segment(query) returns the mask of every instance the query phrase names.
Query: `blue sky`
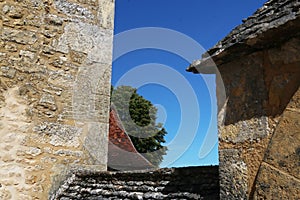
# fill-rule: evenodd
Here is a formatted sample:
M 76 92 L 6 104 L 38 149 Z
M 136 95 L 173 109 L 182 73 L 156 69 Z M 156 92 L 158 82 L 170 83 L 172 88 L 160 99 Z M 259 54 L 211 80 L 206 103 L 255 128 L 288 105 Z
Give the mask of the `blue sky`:
M 129 85 L 139 82 L 138 93 L 149 100 L 159 108 L 159 112 L 158 121 L 164 122 L 164 125 L 168 133 L 166 137 L 168 148 L 170 149 L 161 166 L 164 167 L 172 167 L 198 165 L 214 165 L 218 164 L 218 156 L 217 145 L 214 146 L 210 145 L 212 140 L 217 141 L 217 136 L 215 86 L 214 75 L 196 75 L 185 72 L 185 68 L 189 65 L 189 61 L 175 53 L 157 48 L 146 48 L 133 51 L 116 58 L 116 51 L 125 45 L 118 40 L 114 40 L 114 54 L 115 58 L 113 63 L 112 80 L 114 87 L 124 75 L 133 74 L 127 81 Z M 260 0 L 254 1 L 247 1 L 233 0 L 229 1 L 219 0 L 116 0 L 115 21 L 115 35 L 133 29 L 147 27 L 157 27 L 170 29 L 181 33 L 199 43 L 204 49 L 208 49 L 224 37 L 236 26 L 240 24 L 243 19 L 249 16 L 258 8 L 262 6 L 265 1 Z M 199 152 L 204 140 L 206 136 L 211 137 L 210 144 L 209 153 L 203 158 L 199 158 Z M 196 52 L 184 49 L 186 54 L 190 54 L 195 59 L 200 59 L 202 51 Z M 172 41 L 172 38 L 166 38 L 175 44 L 177 49 L 184 48 L 179 41 Z M 127 45 L 132 45 L 139 40 L 131 39 Z M 141 81 L 147 79 L 148 83 L 142 84 Z M 139 69 L 136 76 L 133 69 Z M 150 71 L 140 69 L 149 67 Z

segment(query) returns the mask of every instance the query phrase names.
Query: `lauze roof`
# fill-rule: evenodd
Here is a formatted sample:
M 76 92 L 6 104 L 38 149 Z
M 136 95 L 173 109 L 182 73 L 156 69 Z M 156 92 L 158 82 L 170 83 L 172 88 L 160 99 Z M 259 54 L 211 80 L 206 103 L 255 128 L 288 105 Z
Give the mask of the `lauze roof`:
M 206 66 L 211 65 L 211 58 L 217 66 L 230 61 L 235 58 L 237 58 L 259 50 L 272 47 L 278 45 L 293 36 L 300 36 L 300 0 L 271 0 L 267 2 L 251 16 L 244 20 L 242 24 L 233 29 L 225 38 L 220 41 L 212 48 L 208 50 L 206 54 L 202 55 L 202 59 L 194 62 L 187 68 L 187 72 L 199 73 L 195 67 Z

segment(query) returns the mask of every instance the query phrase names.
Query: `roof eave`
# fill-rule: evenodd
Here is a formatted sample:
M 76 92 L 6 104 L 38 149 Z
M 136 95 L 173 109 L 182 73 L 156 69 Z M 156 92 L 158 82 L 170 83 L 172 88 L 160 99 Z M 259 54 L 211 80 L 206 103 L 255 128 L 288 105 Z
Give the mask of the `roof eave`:
M 232 60 L 252 53 L 260 50 L 273 47 L 278 46 L 284 42 L 292 37 L 300 37 L 300 3 L 295 1 L 295 2 L 291 0 L 288 7 L 289 14 L 283 16 L 278 18 L 274 16 L 270 18 L 275 20 L 267 23 L 263 22 L 259 23 L 253 25 L 254 29 L 239 32 L 243 26 L 247 26 L 245 24 L 251 22 L 256 17 L 252 16 L 245 20 L 243 24 L 238 26 L 234 29 L 224 39 L 219 42 L 212 48 L 205 53 L 200 60 L 195 61 L 187 67 L 186 71 L 196 73 L 202 73 L 198 70 L 208 66 L 207 60 L 212 60 L 215 62 L 215 66 L 219 66 Z M 253 14 L 256 15 L 263 11 L 274 2 L 268 1 L 264 6 Z

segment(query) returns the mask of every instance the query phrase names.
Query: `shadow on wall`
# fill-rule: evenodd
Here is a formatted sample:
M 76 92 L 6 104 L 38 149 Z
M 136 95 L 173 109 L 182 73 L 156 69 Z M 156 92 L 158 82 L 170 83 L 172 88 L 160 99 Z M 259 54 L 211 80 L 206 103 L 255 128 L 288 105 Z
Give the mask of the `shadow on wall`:
M 222 109 L 226 110 L 224 124 L 219 123 L 220 195 L 220 199 L 293 199 L 299 197 L 299 182 L 299 158 L 298 154 L 299 144 L 299 92 L 296 93 L 300 85 L 300 12 L 298 2 L 293 0 L 281 1 L 271 0 L 266 3 L 251 16 L 246 19 L 215 46 L 199 61 L 195 65 L 191 64 L 186 71 L 197 73 L 211 64 L 206 60 L 213 60 L 218 67 L 223 80 L 228 101 Z M 220 105 L 220 97 L 217 104 Z M 219 86 L 217 82 L 217 90 Z
M 249 53 L 249 55 L 241 55 L 234 58 L 229 62 L 224 64 L 219 65 L 219 69 L 226 88 L 226 93 L 229 98 L 226 109 L 225 125 L 233 124 L 240 121 L 249 120 L 253 118 L 258 118 L 263 116 L 274 117 L 282 114 L 292 97 L 300 86 L 300 81 L 299 54 L 294 52 L 300 52 L 300 36 L 296 36 L 293 38 L 286 38 L 283 44 L 276 46 L 275 40 L 281 36 L 286 34 L 281 32 L 285 30 L 283 27 L 281 30 L 272 30 L 265 34 L 264 39 L 266 44 L 261 44 L 260 50 L 258 49 L 254 49 L 256 52 Z M 239 51 L 248 53 L 245 46 L 238 47 L 233 50 L 227 50 L 229 54 Z M 269 44 L 275 46 L 266 48 L 264 45 Z

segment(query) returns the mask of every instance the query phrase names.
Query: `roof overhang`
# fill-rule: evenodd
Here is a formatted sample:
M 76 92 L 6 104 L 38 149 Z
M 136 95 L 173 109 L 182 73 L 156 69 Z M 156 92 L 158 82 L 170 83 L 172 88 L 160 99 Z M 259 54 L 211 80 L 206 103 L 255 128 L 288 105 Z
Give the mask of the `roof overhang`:
M 245 20 L 244 23 L 238 26 L 228 35 L 216 45 L 205 53 L 200 60 L 195 61 L 189 65 L 186 71 L 196 73 L 206 73 L 208 67 L 215 66 L 219 67 L 235 59 L 251 54 L 251 53 L 279 46 L 286 41 L 294 37 L 300 37 L 300 2 L 294 0 L 286 1 L 284 5 L 276 5 L 278 7 L 274 7 L 277 2 L 273 0 L 266 3 L 263 7 L 259 9 L 250 17 Z

